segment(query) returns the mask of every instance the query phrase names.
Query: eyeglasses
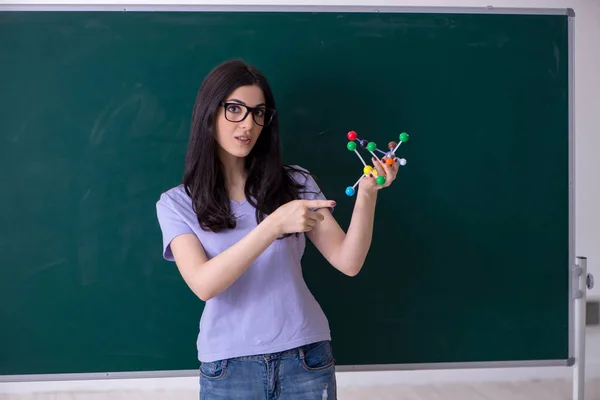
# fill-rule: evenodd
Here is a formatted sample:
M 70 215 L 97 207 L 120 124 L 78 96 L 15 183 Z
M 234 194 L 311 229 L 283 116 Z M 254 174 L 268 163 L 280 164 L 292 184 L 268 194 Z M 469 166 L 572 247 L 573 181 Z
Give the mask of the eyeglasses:
M 220 106 L 224 107 L 226 119 L 231 122 L 240 122 L 244 120 L 251 111 L 254 122 L 258 125 L 263 126 L 269 125 L 276 112 L 276 110 L 263 106 L 251 107 L 235 102 L 221 102 Z

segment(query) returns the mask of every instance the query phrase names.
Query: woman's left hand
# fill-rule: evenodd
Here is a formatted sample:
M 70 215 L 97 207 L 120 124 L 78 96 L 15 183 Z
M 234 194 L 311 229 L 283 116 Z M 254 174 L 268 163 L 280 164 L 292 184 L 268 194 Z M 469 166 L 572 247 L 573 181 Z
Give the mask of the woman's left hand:
M 386 164 L 385 162 L 382 162 L 375 158 L 372 158 L 372 162 L 374 167 L 377 172 L 377 176 L 383 176 L 385 179 L 385 183 L 381 185 L 377 183 L 376 178 L 371 174 L 367 176 L 363 176 L 359 184 L 359 190 L 363 190 L 371 192 L 375 192 L 383 188 L 390 186 L 391 184 L 396 178 L 399 168 L 399 159 L 394 157 L 394 161 L 391 166 Z

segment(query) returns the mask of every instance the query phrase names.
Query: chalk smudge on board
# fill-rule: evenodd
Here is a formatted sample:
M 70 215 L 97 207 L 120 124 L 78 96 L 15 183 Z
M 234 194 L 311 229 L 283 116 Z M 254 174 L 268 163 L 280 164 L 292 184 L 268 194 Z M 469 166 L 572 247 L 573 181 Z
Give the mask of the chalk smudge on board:
M 91 188 L 88 188 L 88 189 L 80 201 L 80 205 L 81 204 L 86 200 L 90 193 L 91 192 Z
M 106 134 L 112 130 L 118 130 L 119 135 L 139 136 L 144 134 L 149 126 L 154 126 L 159 123 L 164 119 L 164 111 L 157 102 L 155 97 L 140 82 L 134 84 L 133 93 L 129 95 L 124 99 L 113 100 L 104 108 L 94 122 L 89 138 L 90 144 L 96 146 L 102 143 Z M 114 122 L 119 116 L 123 121 Z
M 39 266 L 35 268 L 28 271 L 26 275 L 28 277 L 30 277 L 40 273 L 44 271 L 60 265 L 65 263 L 66 259 L 67 258 L 61 258 L 54 260 Z
M 549 71 L 550 75 L 554 78 L 558 77 L 560 73 L 560 52 L 559 48 L 556 43 L 553 43 L 553 54 L 555 61 L 555 68 L 554 70 L 550 69 Z

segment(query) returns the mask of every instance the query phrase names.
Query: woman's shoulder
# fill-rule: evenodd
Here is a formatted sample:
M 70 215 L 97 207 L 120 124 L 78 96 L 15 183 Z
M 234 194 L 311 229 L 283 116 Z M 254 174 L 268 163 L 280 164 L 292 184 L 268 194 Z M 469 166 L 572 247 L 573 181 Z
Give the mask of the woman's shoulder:
M 313 174 L 306 168 L 302 166 L 298 165 L 287 165 L 283 168 L 286 168 L 291 178 L 301 187 L 299 193 L 301 198 L 310 199 L 324 198 L 323 193 Z
M 283 168 L 292 179 L 301 185 L 305 185 L 308 179 L 313 179 L 312 175 L 309 170 L 299 165 L 295 164 L 288 165 L 284 165 Z
M 191 199 L 185 189 L 184 185 L 180 184 L 167 190 L 160 194 L 159 198 L 157 202 L 157 206 L 166 206 L 173 209 L 185 209 L 191 207 Z

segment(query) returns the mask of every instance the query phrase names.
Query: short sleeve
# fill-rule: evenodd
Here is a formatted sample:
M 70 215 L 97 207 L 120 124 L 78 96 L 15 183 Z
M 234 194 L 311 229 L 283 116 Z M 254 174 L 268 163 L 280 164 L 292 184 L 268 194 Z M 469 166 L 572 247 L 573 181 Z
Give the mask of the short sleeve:
M 296 180 L 304 186 L 304 188 L 300 189 L 300 198 L 307 200 L 328 200 L 327 198 L 313 177 L 308 171 L 297 166 L 295 167 L 305 172 L 303 173 L 296 172 L 297 176 Z M 327 208 L 333 213 L 334 208 L 332 207 Z
M 174 238 L 180 235 L 188 233 L 195 233 L 192 229 L 175 210 L 169 203 L 167 198 L 163 195 L 156 205 L 157 216 L 162 233 L 163 245 L 163 258 L 169 261 L 175 261 L 170 247 L 170 244 Z

